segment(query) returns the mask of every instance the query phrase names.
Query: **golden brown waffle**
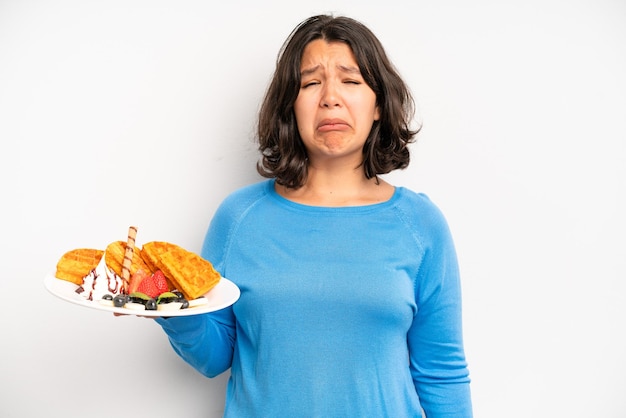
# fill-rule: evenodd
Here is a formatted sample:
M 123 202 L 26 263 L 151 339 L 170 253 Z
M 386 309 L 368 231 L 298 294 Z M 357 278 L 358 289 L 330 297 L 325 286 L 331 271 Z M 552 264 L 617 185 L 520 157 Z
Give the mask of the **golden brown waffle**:
M 74 283 L 81 286 L 83 282 L 83 277 L 96 267 L 104 254 L 104 251 L 96 249 L 76 249 L 66 252 L 59 260 L 56 267 L 55 277 Z
M 122 277 L 122 265 L 124 261 L 124 257 L 126 248 L 126 242 L 122 241 L 116 241 L 109 244 L 107 247 L 104 255 L 107 266 L 113 270 L 118 276 Z M 134 247 L 132 262 L 130 268 L 130 275 L 134 274 L 137 270 L 141 269 L 150 274 L 154 272 L 145 262 L 141 256 L 140 251 L 137 247 Z
M 161 270 L 173 286 L 173 288 L 179 290 L 188 299 L 194 299 L 203 295 L 212 289 L 219 281 L 221 277 L 219 273 L 214 269 L 211 263 L 198 255 L 186 250 L 179 246 L 170 243 L 158 241 L 152 241 L 144 244 L 141 251 L 141 255 L 147 263 Z
M 148 267 L 153 271 L 159 270 L 159 261 L 162 254 L 168 251 L 168 249 L 174 244 L 166 243 L 168 242 L 152 241 L 144 244 L 141 249 L 140 253 L 142 258 Z

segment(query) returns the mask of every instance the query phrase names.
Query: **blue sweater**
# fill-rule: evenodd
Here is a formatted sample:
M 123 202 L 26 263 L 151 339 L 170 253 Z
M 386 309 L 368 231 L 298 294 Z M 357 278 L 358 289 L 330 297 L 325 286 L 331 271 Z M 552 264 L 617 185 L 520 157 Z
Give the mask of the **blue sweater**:
M 232 307 L 208 314 L 157 320 L 167 334 L 174 349 L 183 359 L 204 375 L 213 377 L 231 368 L 225 411 L 225 417 L 394 417 L 421 417 L 421 407 L 429 418 L 449 417 L 463 418 L 472 416 L 468 373 L 462 341 L 460 281 L 454 246 L 444 216 L 426 196 L 398 186 L 390 201 L 366 206 L 332 208 L 308 206 L 289 201 L 276 193 L 271 179 L 244 188 L 227 197 L 213 217 L 201 255 L 211 261 L 220 273 L 237 284 L 241 290 L 241 297 Z

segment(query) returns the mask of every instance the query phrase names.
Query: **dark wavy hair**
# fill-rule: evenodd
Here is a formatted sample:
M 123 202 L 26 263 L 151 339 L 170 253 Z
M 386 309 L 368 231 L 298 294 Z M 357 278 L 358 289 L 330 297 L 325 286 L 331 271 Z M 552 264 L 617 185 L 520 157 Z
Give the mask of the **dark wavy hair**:
M 279 52 L 273 77 L 267 90 L 258 115 L 257 136 L 261 158 L 257 165 L 257 170 L 263 177 L 276 179 L 277 183 L 290 188 L 299 188 L 305 183 L 308 170 L 307 153 L 298 131 L 294 110 L 294 103 L 299 93 L 301 80 L 301 61 L 304 49 L 311 41 L 322 39 L 328 42 L 343 42 L 351 48 L 364 80 L 375 93 L 381 118 L 374 123 L 363 148 L 363 170 L 368 179 L 408 166 L 410 159 L 408 147 L 420 129 L 411 127 L 415 106 L 411 93 L 391 62 L 380 42 L 370 29 L 354 19 L 329 15 L 317 15 L 304 20 L 291 32 Z

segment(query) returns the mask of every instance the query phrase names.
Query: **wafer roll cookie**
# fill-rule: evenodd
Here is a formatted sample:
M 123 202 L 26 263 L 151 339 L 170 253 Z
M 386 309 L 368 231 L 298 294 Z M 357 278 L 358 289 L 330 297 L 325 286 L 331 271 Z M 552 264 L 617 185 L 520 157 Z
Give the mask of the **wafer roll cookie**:
M 122 266 L 122 274 L 121 276 L 124 282 L 124 294 L 127 290 L 129 285 L 130 274 L 130 270 L 134 254 L 135 242 L 137 231 L 137 227 L 131 226 L 129 228 L 127 241 Z

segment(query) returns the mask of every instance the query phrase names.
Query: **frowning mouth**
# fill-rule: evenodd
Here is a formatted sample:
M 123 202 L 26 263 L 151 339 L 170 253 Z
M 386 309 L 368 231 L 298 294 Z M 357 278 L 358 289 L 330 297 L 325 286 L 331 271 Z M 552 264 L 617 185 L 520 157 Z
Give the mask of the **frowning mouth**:
M 347 122 L 341 119 L 333 118 L 335 119 L 325 119 L 321 121 L 318 125 L 318 130 L 322 131 L 341 130 L 345 130 L 349 128 L 349 126 Z

